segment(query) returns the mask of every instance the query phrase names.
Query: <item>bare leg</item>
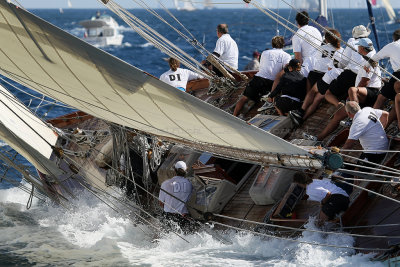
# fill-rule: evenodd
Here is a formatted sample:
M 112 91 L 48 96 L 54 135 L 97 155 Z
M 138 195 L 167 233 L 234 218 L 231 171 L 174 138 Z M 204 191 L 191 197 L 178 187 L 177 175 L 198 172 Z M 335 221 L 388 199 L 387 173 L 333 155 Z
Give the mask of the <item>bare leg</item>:
M 330 90 L 327 90 L 326 95 L 325 93 L 325 98 L 328 102 L 332 104 L 336 107 L 339 105 L 339 102 L 336 96 L 331 93 Z
M 400 128 L 400 93 L 397 93 L 395 97 L 395 107 L 397 119 L 398 125 L 399 130 Z
M 249 98 L 245 96 L 242 96 L 236 104 L 233 114 L 234 116 L 238 116 L 244 105 L 245 104 L 246 104 Z
M 396 81 L 394 85 L 394 89 L 396 93 L 400 93 L 400 82 L 398 81 Z
M 323 130 L 317 137 L 317 139 L 321 141 L 324 139 L 331 133 L 339 126 L 341 120 L 345 119 L 347 116 L 347 114 L 345 108 L 341 108 L 336 112 L 334 116 L 328 124 Z
M 387 122 L 386 129 L 395 119 L 396 121 L 397 116 L 396 113 L 396 109 L 394 108 L 392 108 L 389 113 L 388 120 L 388 124 Z
M 315 84 L 307 93 L 302 105 L 302 109 L 305 111 L 307 110 L 309 106 L 313 103 L 315 97 L 318 92 L 317 84 Z
M 326 221 L 330 218 L 321 210 L 319 214 L 319 217 L 318 226 L 322 226 L 325 222 Z
M 317 92 L 312 103 L 307 109 L 303 117 L 304 121 L 306 119 L 313 114 L 318 107 L 320 103 L 321 103 L 324 98 L 324 96 Z
M 359 103 L 363 103 L 366 101 L 367 93 L 368 93 L 366 88 L 364 87 L 350 87 L 348 92 L 349 96 L 349 98 L 351 101 L 355 101 Z
M 383 105 L 387 99 L 386 97 L 385 97 L 381 94 L 379 94 L 376 101 L 375 102 L 373 108 L 376 109 L 381 109 Z
M 274 106 L 280 116 L 286 116 L 287 114 L 282 113 L 282 112 L 275 104 Z

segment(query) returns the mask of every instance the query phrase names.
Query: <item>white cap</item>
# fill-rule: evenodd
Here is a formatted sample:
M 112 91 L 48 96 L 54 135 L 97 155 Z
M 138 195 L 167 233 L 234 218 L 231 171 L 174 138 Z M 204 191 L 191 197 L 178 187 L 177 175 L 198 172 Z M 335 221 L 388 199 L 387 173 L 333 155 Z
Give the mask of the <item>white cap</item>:
M 186 171 L 187 167 L 185 162 L 183 161 L 179 161 L 175 164 L 174 168 L 175 166 L 175 169 L 181 169 L 185 171 Z
M 364 25 L 358 25 L 353 28 L 352 33 L 353 38 L 360 38 L 367 37 L 369 36 L 371 32 L 369 28 L 368 30 Z

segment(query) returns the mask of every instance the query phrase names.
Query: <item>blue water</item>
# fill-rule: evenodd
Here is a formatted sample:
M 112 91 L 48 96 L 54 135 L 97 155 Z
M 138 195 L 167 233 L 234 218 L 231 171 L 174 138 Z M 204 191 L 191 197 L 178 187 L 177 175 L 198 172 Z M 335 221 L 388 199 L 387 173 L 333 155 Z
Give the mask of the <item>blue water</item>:
M 226 238 L 232 241 L 231 245 L 222 244 L 205 233 L 201 233 L 187 236 L 189 244 L 173 235 L 162 237 L 156 242 L 147 236 L 136 226 L 89 195 L 84 195 L 75 203 L 78 208 L 67 212 L 48 203 L 35 202 L 29 211 L 24 207 L 29 196 L 4 180 L 0 184 L 0 266 L 63 266 L 67 265 L 80 266 L 152 266 L 223 266 L 344 266 L 349 265 L 360 266 L 375 265 L 368 261 L 369 256 L 357 255 L 351 250 L 325 248 L 296 244 L 275 240 L 266 241 L 256 236 L 226 232 Z M 240 54 L 239 69 L 243 68 L 249 61 L 254 50 L 260 51 L 270 47 L 270 39 L 278 32 L 288 37 L 291 33 L 257 10 L 245 9 L 228 10 L 224 9 L 216 10 L 199 10 L 191 12 L 171 11 L 201 43 L 205 35 L 205 46 L 209 51 L 213 50 L 217 37 L 215 31 L 217 23 L 228 23 L 231 36 L 238 42 Z M 169 68 L 163 58 L 168 57 L 158 50 L 117 19 L 125 37 L 122 46 L 103 48 L 108 52 L 149 73 L 158 76 Z M 91 17 L 97 10 L 76 10 L 66 9 L 62 15 L 56 10 L 31 10 L 34 14 L 79 37 L 83 36 L 83 30 L 77 22 Z M 343 39 L 347 40 L 350 36 L 352 27 L 359 24 L 367 25 L 369 21 L 366 10 L 332 10 L 335 28 L 341 32 Z M 130 11 L 198 60 L 202 59 L 200 54 L 173 31 L 143 10 Z M 382 22 L 389 20 L 383 12 L 377 11 L 376 18 L 381 46 L 391 41 L 391 34 L 399 25 L 386 25 Z M 301 236 L 302 240 L 322 242 L 351 246 L 354 241 L 350 238 L 325 237 L 315 234 Z M 47 118 L 59 116 L 69 111 L 59 107 L 54 107 Z M 280 15 L 293 21 L 295 13 L 288 10 L 279 10 Z M 25 103 L 29 103 L 29 97 L 6 85 Z M 49 107 L 39 108 L 38 115 L 46 114 Z M 11 170 L 9 174 L 18 179 L 19 175 Z M 31 107 L 35 107 L 40 101 L 36 100 L 31 103 Z M 165 11 L 157 10 L 161 15 L 167 18 Z M 317 13 L 311 13 L 311 17 L 316 17 Z

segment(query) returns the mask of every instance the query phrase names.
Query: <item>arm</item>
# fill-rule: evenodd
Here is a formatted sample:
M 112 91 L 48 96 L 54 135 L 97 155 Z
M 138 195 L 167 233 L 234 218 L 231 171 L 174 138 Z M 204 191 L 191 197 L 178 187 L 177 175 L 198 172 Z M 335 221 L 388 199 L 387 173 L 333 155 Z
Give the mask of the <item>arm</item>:
M 349 149 L 351 148 L 356 144 L 357 140 L 349 139 L 347 139 L 347 140 L 343 146 L 342 149 Z
M 385 127 L 386 129 L 387 122 L 388 124 L 388 119 L 389 113 L 386 111 L 382 111 L 382 114 L 380 118 L 380 121 L 384 129 Z
M 286 82 L 286 81 L 285 77 L 282 77 L 279 82 L 279 83 L 274 90 L 271 90 L 271 95 L 270 93 L 269 98 L 273 98 L 279 94 L 282 90 Z M 275 81 L 274 82 L 275 84 Z

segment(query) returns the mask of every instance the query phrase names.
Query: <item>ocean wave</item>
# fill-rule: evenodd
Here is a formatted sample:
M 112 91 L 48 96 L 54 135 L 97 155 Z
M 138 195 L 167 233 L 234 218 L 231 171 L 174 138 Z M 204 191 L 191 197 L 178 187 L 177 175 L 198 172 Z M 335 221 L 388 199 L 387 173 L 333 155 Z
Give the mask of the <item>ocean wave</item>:
M 116 265 L 120 266 L 137 265 L 166 266 L 259 266 L 263 265 L 280 266 L 296 265 L 309 266 L 342 266 L 355 264 L 359 266 L 377 266 L 381 264 L 368 261 L 372 255 L 357 254 L 351 249 L 341 249 L 315 246 L 271 238 L 267 239 L 250 234 L 238 233 L 234 231 L 218 232 L 230 243 L 220 242 L 208 233 L 203 231 L 183 236 L 184 240 L 172 232 L 167 234 L 160 234 L 148 225 L 138 225 L 95 198 L 89 193 L 84 193 L 75 201 L 71 204 L 73 208 L 68 210 L 48 204 L 34 205 L 31 210 L 20 212 L 22 205 L 0 203 L 0 225 L 8 226 L 0 229 L 0 240 L 3 250 L 12 250 L 13 254 L 31 263 L 56 265 L 57 264 L 76 264 L 89 261 L 94 265 Z M 331 244 L 342 246 L 352 246 L 354 242 L 353 237 L 333 235 L 323 235 L 319 233 L 306 232 L 297 240 L 302 241 Z M 314 227 L 311 222 L 306 227 Z M 20 218 L 15 220 L 12 216 Z
M 154 44 L 147 42 L 148 43 L 140 44 L 139 47 L 145 48 L 154 46 Z

